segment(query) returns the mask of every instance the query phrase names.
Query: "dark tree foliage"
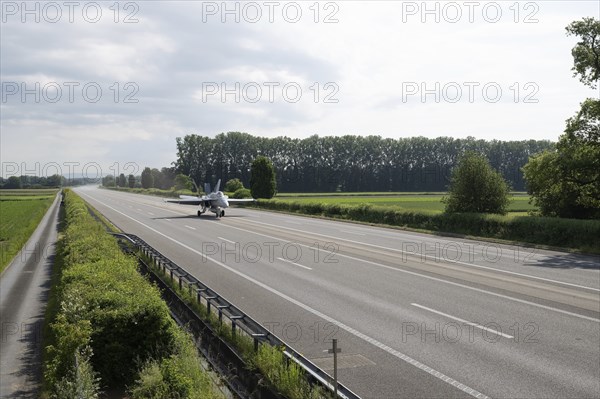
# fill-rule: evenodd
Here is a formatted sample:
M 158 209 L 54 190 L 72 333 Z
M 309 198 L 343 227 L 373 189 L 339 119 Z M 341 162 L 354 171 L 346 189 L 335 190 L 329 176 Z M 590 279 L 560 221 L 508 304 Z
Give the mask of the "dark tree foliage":
M 450 172 L 461 155 L 468 150 L 476 151 L 486 156 L 493 168 L 499 171 L 515 191 L 525 191 L 525 184 L 521 169 L 531 155 L 553 147 L 553 143 L 546 141 L 491 141 L 442 137 L 432 139 L 421 137 L 391 139 L 378 136 L 362 136 L 320 137 L 315 135 L 304 139 L 295 139 L 287 137 L 265 138 L 237 132 L 230 132 L 213 138 L 191 134 L 177 140 L 177 159 L 175 163 L 178 172 L 192 176 L 197 183 L 213 182 L 220 178 L 225 182 L 233 178 L 239 178 L 246 187 L 249 183 L 251 161 L 261 154 L 270 159 L 275 167 L 278 192 L 388 191 L 401 191 L 424 192 L 446 191 L 450 180 Z
M 600 219 L 600 99 L 587 98 L 581 105 L 580 111 L 573 117 L 567 120 L 565 131 L 554 148 L 532 157 L 523 169 L 526 177 L 528 190 L 534 202 L 539 208 L 541 215 L 583 219 Z M 597 88 L 597 83 L 600 76 L 600 22 L 592 18 L 585 18 L 581 21 L 575 21 L 567 27 L 568 34 L 579 36 L 580 40 L 573 50 L 575 76 L 579 75 L 580 81 L 591 88 Z
M 243 184 L 238 178 L 234 178 L 227 181 L 226 185 L 225 183 L 224 191 L 229 192 L 235 192 L 240 189 L 244 189 L 244 185 Z
M 161 168 L 161 186 L 157 188 L 165 189 L 169 189 L 173 187 L 175 183 L 175 178 L 177 174 L 177 173 L 174 167 L 165 167 Z
M 126 187 L 127 185 L 127 180 L 126 176 L 122 173 L 121 173 L 118 178 L 117 181 L 117 186 L 120 187 Z
M 575 21 L 566 27 L 567 35 L 577 36 L 580 40 L 572 50 L 574 65 L 572 69 L 574 72 L 574 76 L 579 76 L 580 81 L 584 84 L 593 88 L 597 88 L 597 83 L 600 78 L 600 22 L 594 18 L 588 17 L 579 21 Z
M 276 194 L 276 187 L 275 170 L 271 161 L 267 158 L 263 156 L 258 156 L 252 163 L 251 168 L 250 189 L 253 198 L 263 198 L 270 199 Z
M 152 171 L 149 167 L 145 167 L 141 175 L 141 182 L 142 188 L 146 189 L 154 187 L 153 186 L 154 181 L 153 178 Z
M 179 174 L 175 177 L 174 182 L 174 188 L 177 190 L 192 190 L 194 189 L 194 185 L 190 177 L 183 174 Z
M 453 171 L 448 196 L 444 197 L 443 201 L 446 205 L 445 211 L 448 213 L 463 212 L 476 213 L 487 213 L 506 214 L 509 203 L 509 187 L 504 180 L 501 174 L 495 171 L 484 156 L 471 152 L 467 152 L 460 160 L 458 165 Z
M 153 168 L 152 170 L 151 168 L 151 173 L 153 181 L 152 187 L 155 188 L 161 189 L 163 185 L 163 181 L 164 179 L 163 175 L 161 171 L 155 168 Z
M 10 176 L 4 186 L 5 189 L 18 189 L 22 188 L 21 179 L 17 176 Z
M 136 180 L 134 175 L 130 174 L 128 177 L 128 184 L 129 188 L 134 188 L 135 186 Z
M 117 184 L 113 175 L 108 175 L 102 178 L 102 185 L 105 187 L 113 187 Z

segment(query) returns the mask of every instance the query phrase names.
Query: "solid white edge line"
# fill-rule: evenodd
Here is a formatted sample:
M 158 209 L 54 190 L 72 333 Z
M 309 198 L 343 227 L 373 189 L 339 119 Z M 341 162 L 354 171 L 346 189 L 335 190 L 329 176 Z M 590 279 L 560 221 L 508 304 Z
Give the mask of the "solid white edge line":
M 232 244 L 237 244 L 233 241 L 229 240 L 222 237 L 216 237 L 221 240 Z
M 450 315 L 446 313 L 429 308 L 415 303 L 410 304 L 414 306 L 448 318 L 480 329 L 486 331 L 499 335 L 506 338 L 510 339 L 514 338 L 513 336 L 497 331 L 488 327 L 483 326 L 473 322 Z
M 279 260 L 283 262 L 291 264 L 299 267 L 304 268 L 308 270 L 313 270 L 313 269 L 307 266 L 302 265 L 292 261 L 284 259 L 285 258 L 276 258 Z
M 435 377 L 472 396 L 479 399 L 489 399 L 489 397 L 473 389 L 442 373 L 437 371 L 414 359 L 386 345 L 319 311 L 243 273 L 215 259 L 209 257 L 205 254 L 167 235 L 108 205 L 94 198 L 87 194 L 82 194 L 88 197 L 119 214 L 126 217 L 159 235 L 177 244 L 190 251 L 202 256 L 229 271 L 290 302 L 311 313 L 343 329 L 353 335 L 369 343 Z
M 600 292 L 600 289 L 551 279 L 531 275 L 500 269 L 475 264 L 456 260 L 444 259 L 445 262 L 460 264 L 467 266 L 491 270 L 499 272 L 548 282 L 596 291 Z M 419 256 L 426 259 L 431 259 L 432 257 L 426 255 L 378 245 L 359 241 L 312 232 L 303 230 L 293 229 L 285 227 L 257 221 L 256 223 L 278 228 L 282 228 L 298 232 L 320 236 L 327 238 L 334 239 L 351 243 L 364 245 L 372 247 L 401 253 L 414 256 Z

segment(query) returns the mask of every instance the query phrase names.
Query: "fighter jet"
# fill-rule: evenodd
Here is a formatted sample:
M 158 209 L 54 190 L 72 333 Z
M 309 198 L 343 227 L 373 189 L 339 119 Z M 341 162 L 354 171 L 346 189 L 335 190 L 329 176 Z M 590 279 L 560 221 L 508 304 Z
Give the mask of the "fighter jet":
M 164 202 L 175 203 L 185 205 L 193 205 L 198 206 L 197 215 L 200 216 L 207 211 L 213 212 L 217 218 L 223 217 L 226 214 L 224 209 L 229 207 L 229 202 L 251 202 L 256 200 L 252 198 L 246 199 L 233 199 L 219 191 L 221 179 L 219 179 L 214 189 L 211 192 L 210 184 L 206 182 L 204 186 L 206 194 L 202 196 L 196 196 L 180 195 L 180 199 L 168 199 Z

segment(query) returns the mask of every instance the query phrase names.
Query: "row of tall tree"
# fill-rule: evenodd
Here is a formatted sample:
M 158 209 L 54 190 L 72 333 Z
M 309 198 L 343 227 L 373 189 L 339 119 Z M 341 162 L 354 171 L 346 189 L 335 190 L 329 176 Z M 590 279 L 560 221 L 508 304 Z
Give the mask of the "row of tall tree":
M 178 172 L 189 175 L 197 182 L 214 181 L 219 178 L 225 181 L 238 177 L 247 186 L 250 179 L 250 164 L 260 154 L 270 159 L 275 167 L 278 191 L 282 192 L 383 191 L 445 191 L 450 181 L 451 171 L 463 153 L 472 151 L 482 154 L 489 160 L 492 167 L 501 173 L 513 190 L 522 191 L 526 189 L 521 169 L 532 155 L 554 147 L 553 143 L 545 140 L 509 141 L 489 141 L 472 138 L 456 139 L 449 137 L 428 138 L 420 137 L 393 139 L 376 136 L 359 136 L 351 135 L 336 137 L 332 136 L 320 137 L 316 135 L 303 139 L 285 137 L 265 138 L 239 132 L 220 133 L 214 138 L 192 134 L 177 139 L 177 158 L 175 165 Z
M 23 175 L 19 176 L 11 176 L 6 179 L 0 177 L 0 189 L 10 189 L 33 188 L 51 188 L 60 187 L 66 184 L 67 180 L 62 176 L 56 174 L 47 177 L 43 176 L 42 177 L 38 176 Z

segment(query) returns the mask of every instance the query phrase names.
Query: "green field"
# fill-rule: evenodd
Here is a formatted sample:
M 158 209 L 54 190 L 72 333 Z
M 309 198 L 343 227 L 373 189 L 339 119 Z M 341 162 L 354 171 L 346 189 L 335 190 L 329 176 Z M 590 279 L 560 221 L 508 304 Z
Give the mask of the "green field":
M 7 265 L 27 241 L 37 226 L 52 202 L 57 191 L 56 189 L 47 190 L 42 189 L 40 190 L 0 190 L 0 272 L 2 272 Z
M 422 193 L 352 193 L 344 194 L 340 193 L 330 194 L 299 194 L 288 193 L 284 194 L 278 194 L 274 199 L 287 202 L 308 203 L 318 203 L 348 205 L 369 204 L 375 206 L 387 206 L 396 207 L 400 210 L 415 211 L 420 211 L 432 213 L 441 213 L 444 209 L 444 204 L 440 201 L 445 194 L 441 193 L 424 194 Z M 524 215 L 528 212 L 536 209 L 534 205 L 529 204 L 529 195 L 515 194 L 511 198 L 511 202 L 508 208 L 510 215 Z

